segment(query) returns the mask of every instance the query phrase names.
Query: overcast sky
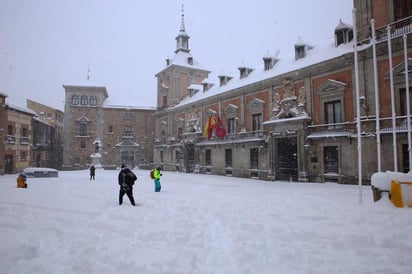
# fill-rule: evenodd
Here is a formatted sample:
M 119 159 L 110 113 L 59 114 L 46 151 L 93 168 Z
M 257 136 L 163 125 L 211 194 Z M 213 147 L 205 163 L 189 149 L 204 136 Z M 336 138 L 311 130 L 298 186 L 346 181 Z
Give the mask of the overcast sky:
M 333 38 L 334 30 L 340 19 L 352 25 L 353 0 L 256 0 L 252 1 L 234 0 L 210 0 L 206 1 L 190 0 L 58 0 L 0 0 L 0 91 L 8 95 L 8 102 L 25 107 L 27 98 L 63 110 L 64 100 L 64 85 L 91 85 L 106 86 L 109 96 L 105 104 L 154 107 L 156 103 L 156 81 L 155 74 L 165 68 L 165 58 L 173 58 L 176 47 L 175 39 L 180 29 L 182 4 L 184 7 L 184 19 L 192 56 L 213 73 L 228 72 L 237 72 L 237 67 L 242 64 L 252 67 L 263 66 L 262 57 L 268 53 L 275 54 L 279 49 L 279 57 L 292 54 L 294 45 L 300 38 L 314 45 L 323 40 Z M 90 71 L 88 81 L 88 67 Z

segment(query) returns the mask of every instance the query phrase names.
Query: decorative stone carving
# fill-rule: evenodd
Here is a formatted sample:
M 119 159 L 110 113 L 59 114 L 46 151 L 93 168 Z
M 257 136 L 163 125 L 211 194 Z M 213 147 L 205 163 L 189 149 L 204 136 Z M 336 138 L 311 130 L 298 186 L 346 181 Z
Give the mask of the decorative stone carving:
M 279 93 L 275 93 L 274 96 L 273 106 L 274 106 L 272 111 L 274 115 L 272 119 L 280 119 L 291 118 L 296 116 L 307 115 L 305 111 L 306 97 L 305 90 L 304 86 L 300 88 L 298 94 L 297 98 L 295 94 L 294 82 L 290 79 L 285 79 L 283 82 L 284 95 L 281 100 Z
M 193 110 L 189 110 L 186 115 L 187 127 L 187 132 L 200 132 L 200 116 Z

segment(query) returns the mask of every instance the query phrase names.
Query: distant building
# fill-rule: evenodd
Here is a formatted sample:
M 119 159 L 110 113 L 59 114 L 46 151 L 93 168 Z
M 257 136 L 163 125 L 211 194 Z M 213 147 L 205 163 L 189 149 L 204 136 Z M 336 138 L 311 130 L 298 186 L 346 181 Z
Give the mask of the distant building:
M 30 166 L 32 158 L 31 152 L 32 140 L 32 120 L 35 114 L 35 113 L 27 109 L 7 104 L 5 100 L 8 95 L 0 94 L 1 107 L 0 108 L 0 131 L 2 134 L 3 147 L 0 151 L 3 155 L 3 162 L 1 166 L 2 167 L 0 172 L 3 174 L 11 174 L 23 171 L 25 168 Z
M 61 169 L 63 156 L 63 145 L 62 138 L 64 113 L 61 111 L 37 102 L 27 99 L 27 108 L 37 113 L 33 119 L 33 125 L 32 166 L 35 167 L 45 167 L 57 169 Z
M 0 173 L 1 175 L 5 173 L 6 158 L 5 155 L 5 144 L 7 140 L 6 135 L 7 126 L 8 122 L 7 123 L 6 102 L 7 94 L 0 92 L 0 143 L 3 145 L 0 145 Z
M 63 169 L 83 169 L 88 167 L 91 163 L 91 154 L 97 152 L 101 154 L 102 158 L 102 167 L 106 169 L 114 169 L 121 166 L 121 164 L 125 164 L 131 167 L 143 167 L 150 166 L 153 161 L 153 143 L 154 119 L 153 115 L 156 109 L 148 108 L 142 108 L 131 106 L 112 106 L 104 105 L 105 100 L 109 97 L 105 87 L 93 86 L 80 86 L 64 85 L 65 93 L 65 104 L 63 130 Z

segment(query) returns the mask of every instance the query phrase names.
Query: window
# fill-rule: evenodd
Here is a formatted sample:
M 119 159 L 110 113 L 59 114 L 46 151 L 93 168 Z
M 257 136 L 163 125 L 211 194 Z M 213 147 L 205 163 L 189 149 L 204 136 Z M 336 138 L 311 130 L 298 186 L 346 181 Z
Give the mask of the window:
M 342 116 L 342 112 L 341 101 L 337 100 L 338 101 L 325 102 L 324 107 L 325 105 L 325 113 L 324 115 L 326 124 L 331 124 L 342 123 L 343 121 Z
M 77 95 L 73 95 L 75 96 L 72 96 L 72 103 L 71 101 L 72 105 L 79 105 L 79 97 Z
M 164 107 L 167 106 L 167 96 L 163 96 L 163 105 Z
M 262 114 L 260 113 L 258 114 L 253 114 L 252 117 L 252 131 L 256 131 L 261 130 L 262 118 Z
M 346 44 L 353 40 L 353 30 L 350 28 L 341 28 L 343 29 L 335 30 L 335 46 L 339 46 L 341 44 Z
M 162 143 L 165 144 L 166 142 L 166 133 L 164 129 L 163 128 L 161 135 Z
M 132 136 L 132 127 L 130 125 L 126 125 L 124 128 L 124 135 L 127 136 Z
M 179 127 L 178 130 L 178 137 L 180 138 L 182 136 L 183 132 L 183 128 L 181 127 Z
M 86 122 L 80 122 L 79 125 L 79 131 L 78 135 L 81 136 L 88 136 L 88 127 Z
M 399 89 L 399 99 L 400 101 L 399 108 L 400 106 L 399 113 L 402 116 L 406 116 L 407 114 L 407 103 L 406 92 L 406 88 L 403 88 Z M 412 88 L 409 88 L 409 93 L 410 105 L 411 107 L 412 97 Z M 412 108 L 410 111 L 412 112 Z
M 411 16 L 412 16 L 412 1 L 410 0 L 394 0 L 394 15 L 395 21 Z
M 88 97 L 86 96 L 81 96 L 80 102 L 82 106 L 88 105 Z
M 108 131 L 109 133 L 113 133 L 113 126 L 109 126 Z
M 7 135 L 14 135 L 13 132 L 13 126 L 11 126 L 9 125 L 7 129 L 7 133 L 8 131 Z
M 175 160 L 178 161 L 182 158 L 181 156 L 181 152 L 178 150 L 176 150 L 175 153 Z
M 295 46 L 295 58 L 296 60 L 305 57 L 305 46 Z
M 20 160 L 22 161 L 26 161 L 27 160 L 26 153 L 25 151 L 21 151 L 20 156 Z
M 258 169 L 259 167 L 259 162 L 258 160 L 259 152 L 258 148 L 251 148 L 250 151 L 250 168 L 253 169 Z
M 21 133 L 22 137 L 28 137 L 28 129 L 24 127 L 21 129 Z
M 133 119 L 133 114 L 130 112 L 125 112 L 123 115 L 123 119 L 125 120 L 129 120 Z
M 232 149 L 226 149 L 225 152 L 225 167 L 232 167 Z
M 85 149 L 86 148 L 86 144 L 85 140 L 81 140 L 80 143 L 80 147 L 81 149 Z
M 95 96 L 91 96 L 90 99 L 90 104 L 89 102 L 90 106 L 96 106 L 97 104 L 97 98 Z
M 210 149 L 206 149 L 205 152 L 205 164 L 207 165 L 211 165 L 211 151 Z
M 339 172 L 338 165 L 339 161 L 338 160 L 338 147 L 336 146 L 325 146 L 323 150 L 324 150 L 324 173 L 337 173 Z
M 235 118 L 229 118 L 228 121 L 228 127 L 227 125 L 228 130 L 228 134 L 232 134 L 236 133 L 235 122 Z

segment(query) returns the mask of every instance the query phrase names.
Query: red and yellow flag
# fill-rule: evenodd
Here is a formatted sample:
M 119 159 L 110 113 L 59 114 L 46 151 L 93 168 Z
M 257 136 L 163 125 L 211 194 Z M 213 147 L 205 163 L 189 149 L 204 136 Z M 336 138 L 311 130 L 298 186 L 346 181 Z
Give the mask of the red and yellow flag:
M 205 126 L 203 132 L 202 136 L 204 137 L 208 136 L 208 141 L 211 138 L 215 124 L 216 123 L 214 117 L 211 115 L 210 114 L 208 121 Z

